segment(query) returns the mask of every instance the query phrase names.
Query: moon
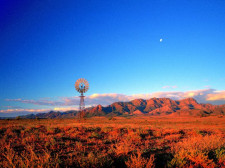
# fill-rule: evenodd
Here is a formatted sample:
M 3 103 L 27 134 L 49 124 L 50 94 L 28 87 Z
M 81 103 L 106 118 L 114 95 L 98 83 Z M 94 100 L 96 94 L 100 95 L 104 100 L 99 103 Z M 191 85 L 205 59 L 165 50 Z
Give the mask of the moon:
M 161 38 L 160 41 L 161 42 L 164 40 Z

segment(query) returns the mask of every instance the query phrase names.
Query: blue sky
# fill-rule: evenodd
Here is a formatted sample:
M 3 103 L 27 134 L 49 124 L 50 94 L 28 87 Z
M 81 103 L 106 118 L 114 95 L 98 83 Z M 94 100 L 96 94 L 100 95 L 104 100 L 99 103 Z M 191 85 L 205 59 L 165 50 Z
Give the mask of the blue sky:
M 219 0 L 139 0 L 102 1 L 94 0 L 70 0 L 66 1 L 58 0 L 35 0 L 31 1 L 25 0 L 18 1 L 14 0 L 0 0 L 0 73 L 1 77 L 0 86 L 0 116 L 23 114 L 29 112 L 41 112 L 45 110 L 62 108 L 77 108 L 77 94 L 74 88 L 75 81 L 79 78 L 86 78 L 90 84 L 90 89 L 87 93 L 87 105 L 101 104 L 106 105 L 114 101 L 122 100 L 126 101 L 137 97 L 148 98 L 154 96 L 162 96 L 182 98 L 191 97 L 197 98 L 201 102 L 208 102 L 214 104 L 225 104 L 225 49 L 224 45 L 225 33 L 225 1 Z M 64 103 L 68 100 L 74 99 L 71 104 Z M 173 96 L 167 94 L 171 92 Z

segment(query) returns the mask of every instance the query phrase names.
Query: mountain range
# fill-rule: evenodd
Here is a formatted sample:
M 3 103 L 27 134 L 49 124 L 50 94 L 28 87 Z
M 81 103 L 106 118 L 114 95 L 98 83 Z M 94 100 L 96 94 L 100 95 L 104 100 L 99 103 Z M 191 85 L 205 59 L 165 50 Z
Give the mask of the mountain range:
M 221 115 L 225 115 L 225 105 L 220 105 L 204 104 L 198 103 L 195 99 L 191 98 L 184 99 L 180 100 L 173 100 L 169 98 L 152 98 L 148 100 L 140 99 L 136 99 L 129 102 L 116 102 L 112 104 L 105 107 L 100 105 L 94 107 L 86 108 L 85 110 L 85 114 L 87 117 L 98 116 L 122 116 L 137 115 L 160 116 L 198 116 Z M 20 116 L 23 118 L 73 118 L 77 116 L 79 112 L 72 110 L 71 111 L 61 112 L 57 112 L 51 111 L 47 113 L 29 114 L 30 115 Z

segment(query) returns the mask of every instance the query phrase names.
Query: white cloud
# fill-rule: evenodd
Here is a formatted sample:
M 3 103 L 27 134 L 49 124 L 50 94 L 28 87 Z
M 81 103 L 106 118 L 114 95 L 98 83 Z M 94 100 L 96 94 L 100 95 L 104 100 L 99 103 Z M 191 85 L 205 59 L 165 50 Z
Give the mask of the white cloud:
M 34 113 L 38 113 L 47 112 L 51 110 L 52 109 L 8 109 L 4 110 L 0 110 L 0 113 L 10 113 L 23 112 Z
M 216 92 L 212 94 L 208 94 L 206 97 L 206 100 L 211 101 L 224 100 L 225 102 L 225 91 L 214 91 Z
M 164 86 L 161 88 L 166 89 L 174 89 L 178 87 L 175 85 L 173 86 Z

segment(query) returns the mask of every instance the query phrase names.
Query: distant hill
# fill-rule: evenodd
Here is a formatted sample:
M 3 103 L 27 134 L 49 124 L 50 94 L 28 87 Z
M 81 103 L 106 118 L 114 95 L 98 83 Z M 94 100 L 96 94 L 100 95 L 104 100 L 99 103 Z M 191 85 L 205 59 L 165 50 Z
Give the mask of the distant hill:
M 91 108 L 85 109 L 85 114 L 87 117 L 98 116 L 113 116 L 134 115 L 138 115 L 161 116 L 198 116 L 221 115 L 225 115 L 225 105 L 200 104 L 193 98 L 189 98 L 177 101 L 167 98 L 152 98 L 148 100 L 140 99 L 136 99 L 129 102 L 116 102 L 108 106 L 104 107 L 100 105 Z M 34 115 L 34 114 L 22 116 L 22 118 L 73 118 L 78 115 L 78 111 L 57 112 L 52 111 L 48 113 L 41 113 Z
M 48 118 L 52 119 L 57 118 L 73 118 L 77 115 L 78 111 L 72 110 L 71 111 L 61 112 L 58 111 L 58 112 L 51 111 L 47 113 L 39 113 L 35 115 L 36 114 L 32 114 L 21 116 L 21 118 L 31 119 L 40 118 Z

